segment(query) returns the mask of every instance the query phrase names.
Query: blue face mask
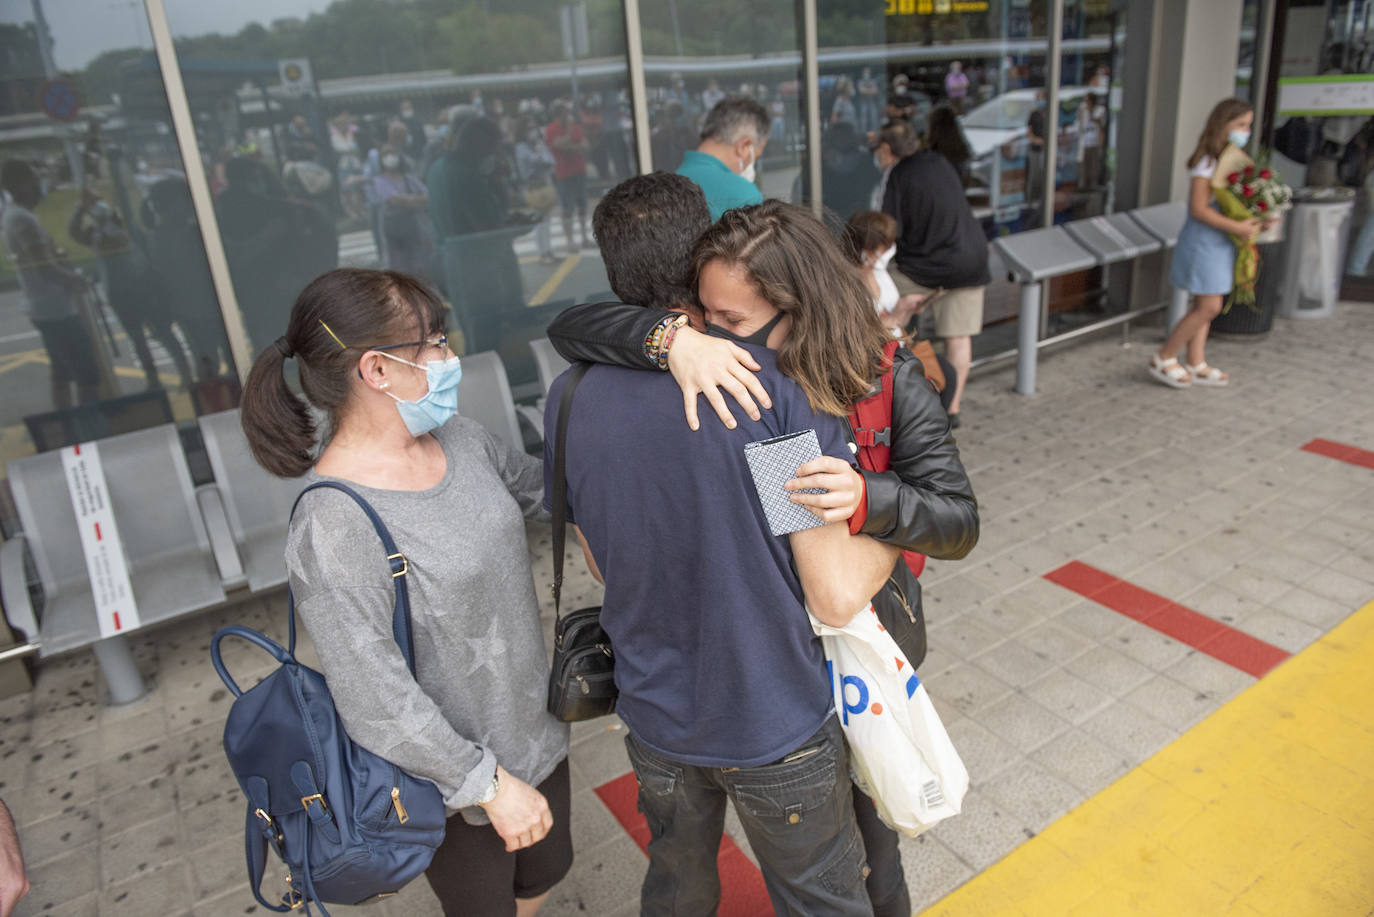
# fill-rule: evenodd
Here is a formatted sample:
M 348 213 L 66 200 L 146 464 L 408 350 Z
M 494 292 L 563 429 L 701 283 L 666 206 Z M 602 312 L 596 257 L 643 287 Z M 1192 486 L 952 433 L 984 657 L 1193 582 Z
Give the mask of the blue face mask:
M 426 371 L 428 391 L 422 398 L 414 401 L 404 400 L 391 393 L 387 392 L 397 403 L 397 409 L 409 432 L 417 437 L 438 428 L 450 420 L 457 413 L 457 392 L 461 376 L 461 365 L 458 357 L 454 356 L 442 361 L 430 361 L 424 367 L 382 351 L 378 351 L 382 356 Z
M 1229 142 L 1242 149 L 1247 145 L 1250 138 L 1250 131 L 1235 130 L 1228 133 L 1228 138 Z

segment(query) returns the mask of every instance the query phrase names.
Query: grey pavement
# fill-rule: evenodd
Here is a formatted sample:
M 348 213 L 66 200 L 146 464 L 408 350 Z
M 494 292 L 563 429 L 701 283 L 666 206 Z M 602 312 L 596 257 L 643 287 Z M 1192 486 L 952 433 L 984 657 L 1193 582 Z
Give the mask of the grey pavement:
M 1342 304 L 1330 319 L 1279 322 L 1263 340 L 1213 342 L 1208 357 L 1234 378 L 1228 389 L 1175 391 L 1148 380 L 1143 369 L 1160 329 L 1134 327 L 1128 347 L 1116 333 L 1042 356 L 1038 397 L 1015 396 L 1009 369 L 982 373 L 970 383 L 958 438 L 982 508 L 983 540 L 964 562 L 931 562 L 923 578 L 931 651 L 920 673 L 972 775 L 962 814 L 903 846 L 903 858 L 916 910 L 930 905 L 1134 767 L 1254 682 L 1250 676 L 1043 579 L 1045 572 L 1079 559 L 1294 653 L 1374 597 L 1374 471 L 1300 451 L 1315 436 L 1374 450 L 1374 304 Z M 0 792 L 18 817 L 35 887 L 19 915 L 236 915 L 260 913 L 247 890 L 241 847 L 243 805 L 218 743 L 229 696 L 208 663 L 208 640 L 217 627 L 234 621 L 284 637 L 284 597 L 254 598 L 141 636 L 136 657 L 156 688 L 142 701 L 117 710 L 100 705 L 100 678 L 88 653 L 44 664 L 33 693 L 0 702 Z M 647 860 L 592 791 L 629 770 L 619 721 L 608 719 L 575 726 L 571 753 L 576 864 L 542 914 L 631 916 Z M 381 906 L 332 912 L 414 917 L 440 913 L 421 881 Z M 227 649 L 227 662 L 243 683 L 270 670 L 269 657 L 244 645 Z M 569 607 L 596 603 L 600 590 L 570 554 Z M 542 596 L 551 573 L 548 529 L 531 528 L 530 547 Z M 733 819 L 727 826 L 747 850 Z

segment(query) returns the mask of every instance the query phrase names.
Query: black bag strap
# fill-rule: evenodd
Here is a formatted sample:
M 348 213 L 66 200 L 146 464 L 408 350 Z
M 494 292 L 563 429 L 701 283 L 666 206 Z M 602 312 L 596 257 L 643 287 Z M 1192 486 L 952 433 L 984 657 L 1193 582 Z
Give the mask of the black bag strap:
M 581 362 L 573 367 L 568 374 L 560 399 L 555 438 L 552 505 L 554 568 L 553 592 L 556 621 L 559 617 L 565 546 L 567 501 L 566 496 L 567 484 L 565 468 L 566 462 L 566 435 L 573 393 L 579 382 L 593 364 Z
M 391 571 L 395 600 L 392 625 L 394 638 L 402 653 L 412 677 L 416 674 L 413 639 L 407 583 L 408 564 L 404 555 L 400 552 L 381 518 L 367 501 L 352 489 L 342 483 L 331 481 L 321 481 L 304 488 L 296 499 L 291 512 L 292 517 L 303 497 L 311 491 L 326 488 L 340 491 L 352 498 L 367 515 L 384 546 Z M 288 652 L 294 656 L 296 637 L 296 621 L 293 597 L 288 586 L 289 643 Z

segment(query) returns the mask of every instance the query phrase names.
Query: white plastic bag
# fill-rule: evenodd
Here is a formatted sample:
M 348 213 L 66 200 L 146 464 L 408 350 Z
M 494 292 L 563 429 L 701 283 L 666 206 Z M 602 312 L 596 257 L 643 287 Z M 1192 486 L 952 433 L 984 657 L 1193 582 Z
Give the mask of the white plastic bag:
M 870 604 L 841 630 L 810 619 L 823 644 L 836 708 L 849 745 L 852 771 L 860 788 L 873 798 L 882 821 L 894 829 L 913 838 L 945 819 L 959 813 L 969 783 L 968 774 L 922 684 L 892 637 L 885 631 Z

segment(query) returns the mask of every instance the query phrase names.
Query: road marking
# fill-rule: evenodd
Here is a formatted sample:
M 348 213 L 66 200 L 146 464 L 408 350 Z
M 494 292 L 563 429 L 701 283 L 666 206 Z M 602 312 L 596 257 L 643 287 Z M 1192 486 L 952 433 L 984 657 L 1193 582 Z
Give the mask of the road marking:
M 533 306 L 541 305 L 549 299 L 581 259 L 581 255 L 574 254 L 566 257 L 562 264 L 556 269 L 550 277 L 531 298 L 528 305 Z

